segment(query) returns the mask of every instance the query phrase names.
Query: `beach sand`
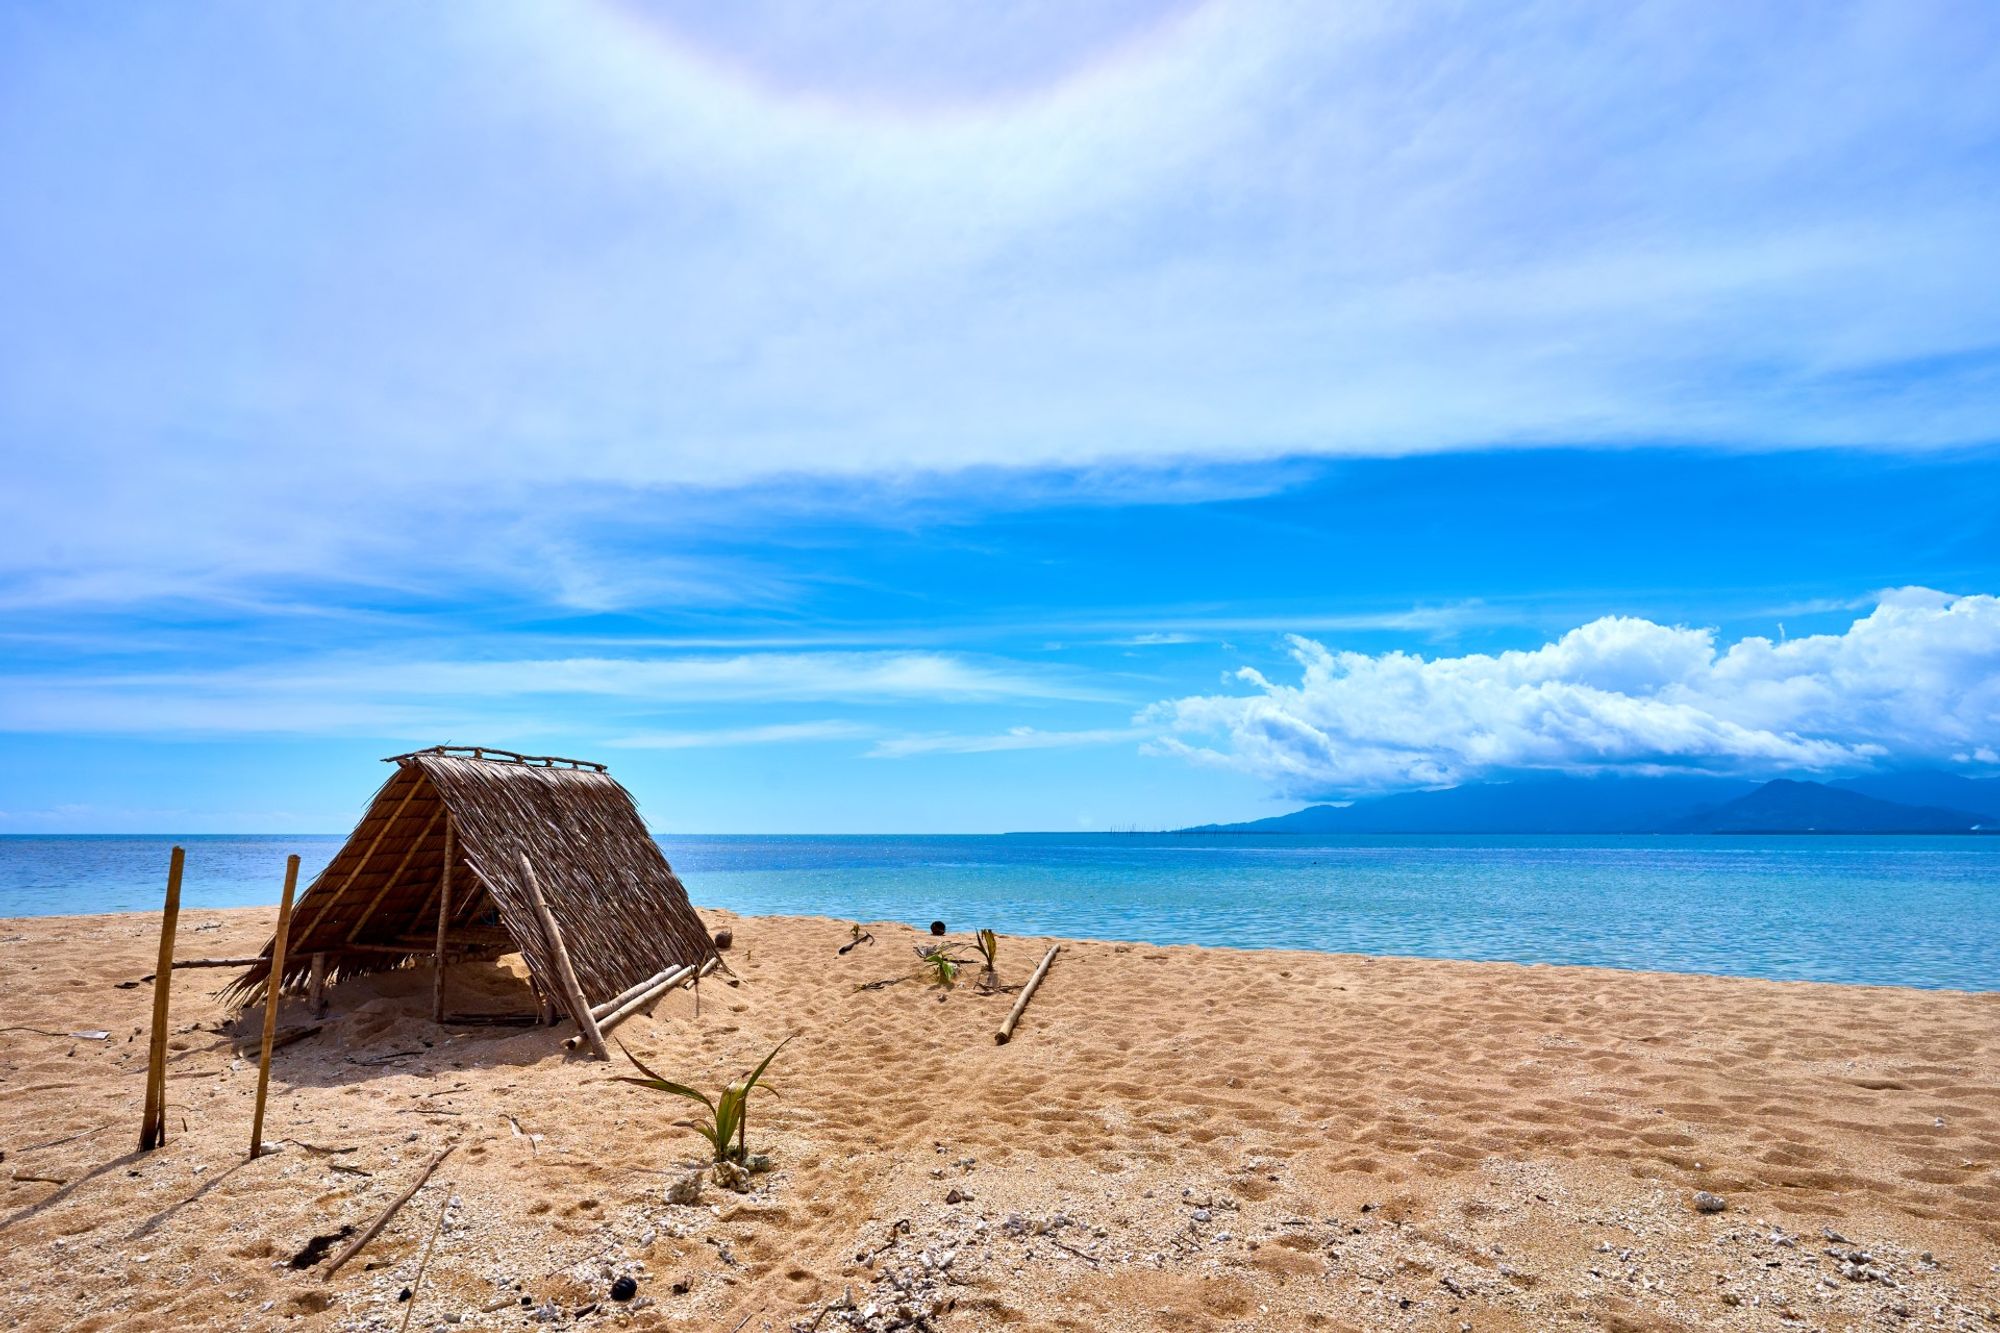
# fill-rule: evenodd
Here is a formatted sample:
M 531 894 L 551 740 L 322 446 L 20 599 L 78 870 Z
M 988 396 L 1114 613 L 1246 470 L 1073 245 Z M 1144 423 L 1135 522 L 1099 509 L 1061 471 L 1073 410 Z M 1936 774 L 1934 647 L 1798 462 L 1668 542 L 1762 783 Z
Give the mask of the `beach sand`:
M 938 1329 L 2000 1329 L 2000 997 L 1612 971 L 1102 943 L 1066 943 L 1010 1046 L 992 1041 L 1011 996 L 859 984 L 914 973 L 913 931 L 888 925 L 844 958 L 845 922 L 703 914 L 734 929 L 738 985 L 678 994 L 615 1034 L 663 1074 L 714 1090 L 795 1033 L 751 1105 L 750 1145 L 775 1163 L 747 1195 L 709 1185 L 694 1205 L 665 1201 L 702 1142 L 674 1126 L 689 1104 L 610 1080 L 625 1069 L 563 1055 L 560 1029 L 434 1028 L 426 969 L 340 984 L 321 1033 L 277 1053 L 266 1136 L 285 1150 L 246 1162 L 261 1008 L 230 1024 L 213 993 L 232 973 L 184 970 L 175 976 L 168 1144 L 136 1153 L 151 986 L 117 988 L 151 970 L 158 922 L 135 915 L 0 920 L 0 1325 L 29 1328 L 399 1328 L 427 1239 L 443 1220 L 409 1327 L 888 1328 L 916 1314 Z M 312 1237 L 367 1223 L 446 1144 L 457 1149 L 383 1232 L 332 1280 L 287 1263 Z M 179 956 L 247 954 L 262 946 L 273 912 L 191 910 L 181 917 Z M 453 970 L 453 1010 L 531 1007 L 506 960 Z M 1001 978 L 1022 983 L 1048 941 L 1004 939 Z M 636 1278 L 637 1300 L 608 1299 L 617 1275 Z M 1724 1212 L 1696 1212 L 1695 1190 L 1722 1196 Z M 286 999 L 285 1028 L 304 1023 L 304 1001 Z

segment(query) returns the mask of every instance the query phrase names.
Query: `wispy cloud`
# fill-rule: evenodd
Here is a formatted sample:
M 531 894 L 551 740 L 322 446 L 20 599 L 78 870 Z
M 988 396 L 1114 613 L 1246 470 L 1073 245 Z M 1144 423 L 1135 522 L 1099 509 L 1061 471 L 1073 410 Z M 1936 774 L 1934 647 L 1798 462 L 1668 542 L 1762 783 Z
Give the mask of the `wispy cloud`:
M 433 734 L 499 724 L 512 734 L 564 725 L 565 700 L 579 705 L 594 727 L 704 704 L 759 702 L 986 702 L 1010 700 L 1107 701 L 1117 697 L 1069 673 L 940 653 L 769 653 L 648 658 L 603 657 L 478 661 L 338 659 L 210 672 L 20 675 L 0 679 L 0 730 L 141 733 L 206 732 Z
M 613 748 L 674 750 L 804 743 L 856 739 L 876 734 L 878 728 L 854 722 L 832 719 L 820 721 L 699 730 L 655 731 L 609 739 L 603 743 Z
M 1158 733 L 1153 727 L 1130 727 L 1065 731 L 1043 731 L 1024 726 L 993 734 L 938 734 L 897 737 L 879 741 L 867 752 L 868 757 L 894 759 L 933 754 L 977 754 L 1014 751 L 1060 749 L 1138 743 Z
M 1270 484 L 1217 463 L 1515 446 L 1680 443 L 1921 449 L 1992 441 L 2000 269 L 1987 261 L 1997 213 L 2000 19 L 1976 2 L 1876 0 L 1803 7 L 1545 4 L 1528 11 L 1377 0 L 1325 9 L 1250 0 L 1087 19 L 1059 5 L 1001 21 L 988 48 L 953 25 L 911 25 L 906 7 L 862 8 L 805 70 L 757 5 L 739 25 L 603 4 L 574 12 L 504 5 L 474 21 L 448 10 L 320 6 L 303 15 L 177 16 L 126 7 L 96 23 L 14 22 L 0 51 L 11 205 L 0 225 L 0 289 L 33 318 L 0 322 L 0 603 L 19 607 L 219 597 L 286 580 L 410 593 L 503 589 L 579 611 L 659 603 L 760 604 L 789 595 L 787 574 L 702 547 L 695 533 L 739 491 L 800 490 L 862 509 L 915 478 L 947 507 L 1019 484 L 1031 501 Z M 905 115 L 908 71 L 1010 60 L 1007 52 L 1050 52 L 968 85 L 1007 92 Z
M 1915 587 L 1894 591 L 1844 632 L 1777 641 L 1753 636 L 1719 647 L 1715 631 L 1620 617 L 1598 619 L 1534 650 L 1429 659 L 1403 652 L 1370 655 L 1334 651 L 1301 636 L 1291 640 L 1300 680 L 1281 684 L 1248 667 L 1234 677 L 1253 692 L 1183 698 L 1156 705 L 1144 717 L 1167 731 L 1155 749 L 1254 774 L 1282 794 L 1307 798 L 1447 784 L 1513 770 L 1688 769 L 1755 774 L 1858 769 L 1878 763 L 1987 763 L 2000 744 L 2000 597 L 1947 595 Z

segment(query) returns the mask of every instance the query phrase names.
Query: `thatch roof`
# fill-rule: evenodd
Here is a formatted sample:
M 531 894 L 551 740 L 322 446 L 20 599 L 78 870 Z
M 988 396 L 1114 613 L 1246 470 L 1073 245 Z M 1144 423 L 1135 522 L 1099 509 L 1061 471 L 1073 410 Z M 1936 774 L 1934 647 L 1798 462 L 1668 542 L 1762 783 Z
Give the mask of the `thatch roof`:
M 715 952 L 706 930 L 627 792 L 601 765 L 483 748 L 439 747 L 387 759 L 397 765 L 342 848 L 295 903 L 283 981 L 288 985 L 306 977 L 313 953 L 327 953 L 330 976 L 389 969 L 432 957 L 449 828 L 453 850 L 448 958 L 491 958 L 519 950 L 544 996 L 560 997 L 555 964 L 545 942 L 520 860 L 528 857 L 587 1000 L 599 1003 L 668 968 L 703 962 Z M 263 957 L 225 992 L 246 999 L 260 995 L 270 968 L 271 943 Z

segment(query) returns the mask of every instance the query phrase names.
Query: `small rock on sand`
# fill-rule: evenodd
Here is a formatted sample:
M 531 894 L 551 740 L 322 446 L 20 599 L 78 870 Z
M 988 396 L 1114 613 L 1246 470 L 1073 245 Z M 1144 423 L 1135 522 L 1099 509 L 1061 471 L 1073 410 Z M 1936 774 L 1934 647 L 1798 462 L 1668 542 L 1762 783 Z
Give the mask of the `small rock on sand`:
M 1705 1190 L 1699 1190 L 1694 1193 L 1693 1204 L 1695 1211 L 1707 1214 L 1720 1213 L 1728 1207 L 1727 1201 L 1721 1196 Z

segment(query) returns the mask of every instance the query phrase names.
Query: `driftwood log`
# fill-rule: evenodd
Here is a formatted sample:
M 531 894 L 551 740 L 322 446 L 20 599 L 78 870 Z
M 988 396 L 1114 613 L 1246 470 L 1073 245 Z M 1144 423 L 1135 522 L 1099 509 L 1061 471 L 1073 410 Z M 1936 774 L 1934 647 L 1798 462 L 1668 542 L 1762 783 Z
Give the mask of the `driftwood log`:
M 995 1034 L 996 1044 L 1003 1045 L 1009 1042 L 1016 1026 L 1034 993 L 1043 980 L 1061 945 L 1052 945 L 1022 990 L 1007 1018 Z
M 374 1238 L 427 1181 L 440 1163 L 451 1153 L 456 1145 L 448 1145 L 433 1156 L 410 1186 L 387 1206 L 357 1237 L 330 1262 L 323 1276 L 329 1280 L 370 1241 Z
M 168 1015 L 173 965 L 173 953 L 185 856 L 183 847 L 173 846 L 171 855 L 156 969 L 146 1088 L 140 1139 L 140 1151 L 150 1151 L 165 1141 L 165 1073 Z

